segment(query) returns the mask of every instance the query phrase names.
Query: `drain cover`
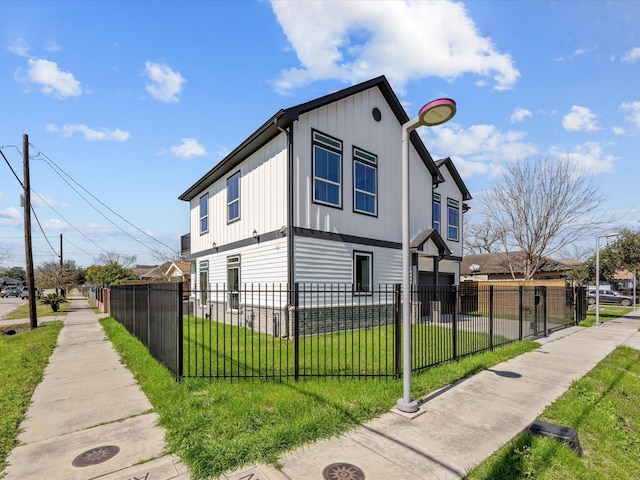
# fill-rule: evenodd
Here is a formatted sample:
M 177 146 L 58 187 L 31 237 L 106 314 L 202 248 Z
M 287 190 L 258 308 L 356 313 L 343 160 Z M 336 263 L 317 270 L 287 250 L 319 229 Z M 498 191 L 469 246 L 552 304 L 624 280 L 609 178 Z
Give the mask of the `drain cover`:
M 365 480 L 364 472 L 357 466 L 347 463 L 334 463 L 325 467 L 323 471 L 323 476 L 324 480 Z
M 71 462 L 74 467 L 85 467 L 102 463 L 110 459 L 119 453 L 120 449 L 116 446 L 108 445 L 110 446 L 100 446 L 86 451 L 79 455 Z

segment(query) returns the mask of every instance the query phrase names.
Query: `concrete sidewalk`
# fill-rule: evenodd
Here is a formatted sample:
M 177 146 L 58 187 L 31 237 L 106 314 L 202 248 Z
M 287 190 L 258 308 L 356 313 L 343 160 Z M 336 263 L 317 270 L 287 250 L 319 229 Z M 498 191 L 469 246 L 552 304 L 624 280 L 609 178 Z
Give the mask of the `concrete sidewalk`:
M 120 360 L 98 321 L 99 317 L 89 306 L 86 299 L 70 297 L 71 305 L 43 378 L 35 391 L 18 439 L 20 444 L 9 455 L 5 480 L 79 479 L 130 480 L 136 479 L 159 480 L 177 479 L 189 480 L 188 472 L 175 456 L 165 455 L 164 430 L 157 425 L 158 417 L 149 401 Z
M 254 465 L 223 476 L 219 480 L 297 480 L 346 479 L 388 480 L 404 478 L 427 479 L 459 479 L 472 467 L 530 425 L 544 409 L 620 344 L 640 349 L 640 311 L 592 328 L 570 327 L 539 340 L 541 347 L 433 393 L 421 401 L 420 410 L 410 415 L 394 410 L 342 436 L 303 447 L 283 456 L 279 470 L 267 465 Z M 164 430 L 157 426 L 157 416 L 131 374 L 121 363 L 98 322 L 98 317 L 83 298 L 74 298 L 42 382 L 36 389 L 19 438 L 20 444 L 9 456 L 6 480 L 54 479 L 149 480 L 190 479 L 187 470 L 175 456 L 164 454 Z
M 529 427 L 546 407 L 567 390 L 573 381 L 583 376 L 621 344 L 640 350 L 640 312 L 633 312 L 626 316 L 591 328 L 571 327 L 537 340 L 543 345 L 538 349 L 524 354 L 431 394 L 421 402 L 419 411 L 409 415 L 395 410 L 340 437 L 318 442 L 291 452 L 281 459 L 282 467 L 278 470 L 266 465 L 253 466 L 224 476 L 219 479 L 290 480 L 347 479 L 385 480 L 406 478 L 432 480 L 459 479 L 472 467 L 488 457 L 505 443 Z

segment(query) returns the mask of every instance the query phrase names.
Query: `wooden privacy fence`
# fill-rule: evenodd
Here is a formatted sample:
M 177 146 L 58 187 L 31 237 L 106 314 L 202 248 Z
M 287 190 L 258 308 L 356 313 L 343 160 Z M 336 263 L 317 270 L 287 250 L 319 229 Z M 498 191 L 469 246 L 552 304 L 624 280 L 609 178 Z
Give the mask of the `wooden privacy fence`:
M 176 377 L 300 379 L 310 377 L 381 377 L 396 378 L 402 375 L 401 285 L 381 285 L 367 292 L 355 292 L 352 285 L 336 284 L 254 285 L 243 285 L 241 289 L 230 290 L 224 285 L 212 285 L 206 290 L 184 291 L 182 283 L 167 284 L 125 285 L 111 288 L 110 313 L 148 347 L 151 354 L 169 368 Z M 546 334 L 553 329 L 575 324 L 586 312 L 585 288 L 509 286 L 463 284 L 459 286 L 414 285 L 411 292 L 411 349 L 412 371 L 420 371 L 440 363 L 497 347 L 506 343 Z

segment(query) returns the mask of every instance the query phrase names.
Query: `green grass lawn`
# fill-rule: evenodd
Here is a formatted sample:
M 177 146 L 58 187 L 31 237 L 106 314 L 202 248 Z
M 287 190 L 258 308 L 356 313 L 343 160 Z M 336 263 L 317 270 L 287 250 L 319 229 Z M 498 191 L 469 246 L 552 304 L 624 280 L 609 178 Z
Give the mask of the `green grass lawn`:
M 276 337 L 247 328 L 201 319 L 187 318 L 184 322 L 184 377 L 293 377 L 295 373 L 295 341 Z M 357 329 L 302 337 L 299 343 L 299 376 L 395 376 L 395 328 L 390 325 L 365 329 Z M 429 325 L 412 325 L 412 364 L 417 368 L 426 368 L 453 358 L 453 333 L 449 326 Z M 457 333 L 457 346 L 456 355 L 460 357 L 490 348 L 489 335 L 460 328 Z M 510 342 L 507 338 L 494 334 L 493 345 L 497 346 Z
M 632 311 L 634 307 L 625 307 L 617 305 L 609 304 L 600 305 L 599 319 L 601 323 L 614 319 L 618 317 L 626 314 Z M 595 309 L 588 309 L 586 319 L 579 323 L 580 326 L 592 326 L 595 321 Z
M 57 338 L 62 326 L 62 322 L 45 323 L 34 330 L 15 328 L 19 332 L 10 336 L 4 334 L 11 327 L 2 327 L 0 333 L 0 472 L 6 467 L 6 458 L 15 445 L 19 427 L 29 405 L 32 394 L 41 379 L 49 358 L 56 344 Z
M 515 438 L 486 461 L 471 471 L 466 478 L 470 480 L 511 480 L 528 479 L 553 480 L 558 479 L 605 480 L 640 479 L 640 384 L 640 351 L 620 347 L 580 380 L 576 381 L 567 392 L 542 413 L 540 420 L 571 427 L 577 431 L 583 455 L 579 456 L 561 442 L 545 437 L 523 434 Z
M 39 301 L 36 301 L 36 314 L 37 318 L 49 316 L 65 315 L 71 303 L 67 301 L 61 304 L 58 312 L 53 312 L 50 306 L 41 304 Z M 5 320 L 12 320 L 29 318 L 29 305 L 25 300 L 25 304 L 18 307 L 2 318 Z
M 100 320 L 109 338 L 127 366 L 133 373 L 160 416 L 160 422 L 168 430 L 167 439 L 170 450 L 180 456 L 190 469 L 194 479 L 220 476 L 224 472 L 260 461 L 275 464 L 284 452 L 316 440 L 338 435 L 390 410 L 402 395 L 402 380 L 356 379 L 307 379 L 299 382 L 255 379 L 243 381 L 188 379 L 176 383 L 170 372 L 153 359 L 142 344 L 128 333 L 125 328 L 112 318 Z M 494 351 L 465 357 L 459 361 L 444 363 L 412 378 L 412 393 L 415 399 L 421 399 L 436 390 L 538 346 L 534 342 L 524 341 L 511 343 Z

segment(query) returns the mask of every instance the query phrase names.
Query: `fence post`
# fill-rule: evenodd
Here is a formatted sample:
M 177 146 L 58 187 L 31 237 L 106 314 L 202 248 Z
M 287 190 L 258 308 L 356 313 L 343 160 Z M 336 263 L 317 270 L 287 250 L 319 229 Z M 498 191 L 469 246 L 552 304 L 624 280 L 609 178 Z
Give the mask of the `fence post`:
M 146 342 L 150 349 L 152 344 L 151 339 L 151 283 L 147 284 L 146 307 L 146 333 L 147 337 Z
M 518 308 L 519 314 L 519 341 L 522 341 L 523 335 L 523 287 L 521 284 L 519 287 L 519 310 Z
M 177 307 L 177 337 L 176 339 L 177 343 L 176 347 L 177 355 L 176 374 L 178 380 L 182 379 L 183 375 L 183 318 L 184 314 L 183 309 L 183 297 L 184 291 L 183 282 L 177 282 L 178 288 L 177 298 L 176 300 L 178 304 Z
M 547 320 L 548 322 L 547 313 L 547 287 L 543 285 L 541 292 L 542 290 L 543 308 L 543 316 L 544 336 L 548 336 L 548 327 Z
M 402 362 L 401 349 L 401 341 L 402 329 L 401 320 L 402 316 L 401 311 L 401 284 L 395 284 L 394 291 L 394 331 L 395 349 L 394 347 L 395 355 L 395 374 L 396 378 L 400 378 L 402 374 L 401 367 Z
M 300 348 L 299 341 L 300 334 L 299 329 L 299 284 L 295 282 L 294 287 L 294 344 L 294 377 L 295 381 L 299 381 L 299 370 L 300 366 L 299 353 Z
M 493 350 L 494 322 L 494 286 L 490 284 L 489 289 L 489 348 Z
M 452 285 L 452 293 L 451 298 L 453 299 L 452 320 L 452 347 L 453 359 L 456 359 L 458 354 L 457 353 L 457 310 L 459 295 L 459 290 L 456 285 Z

